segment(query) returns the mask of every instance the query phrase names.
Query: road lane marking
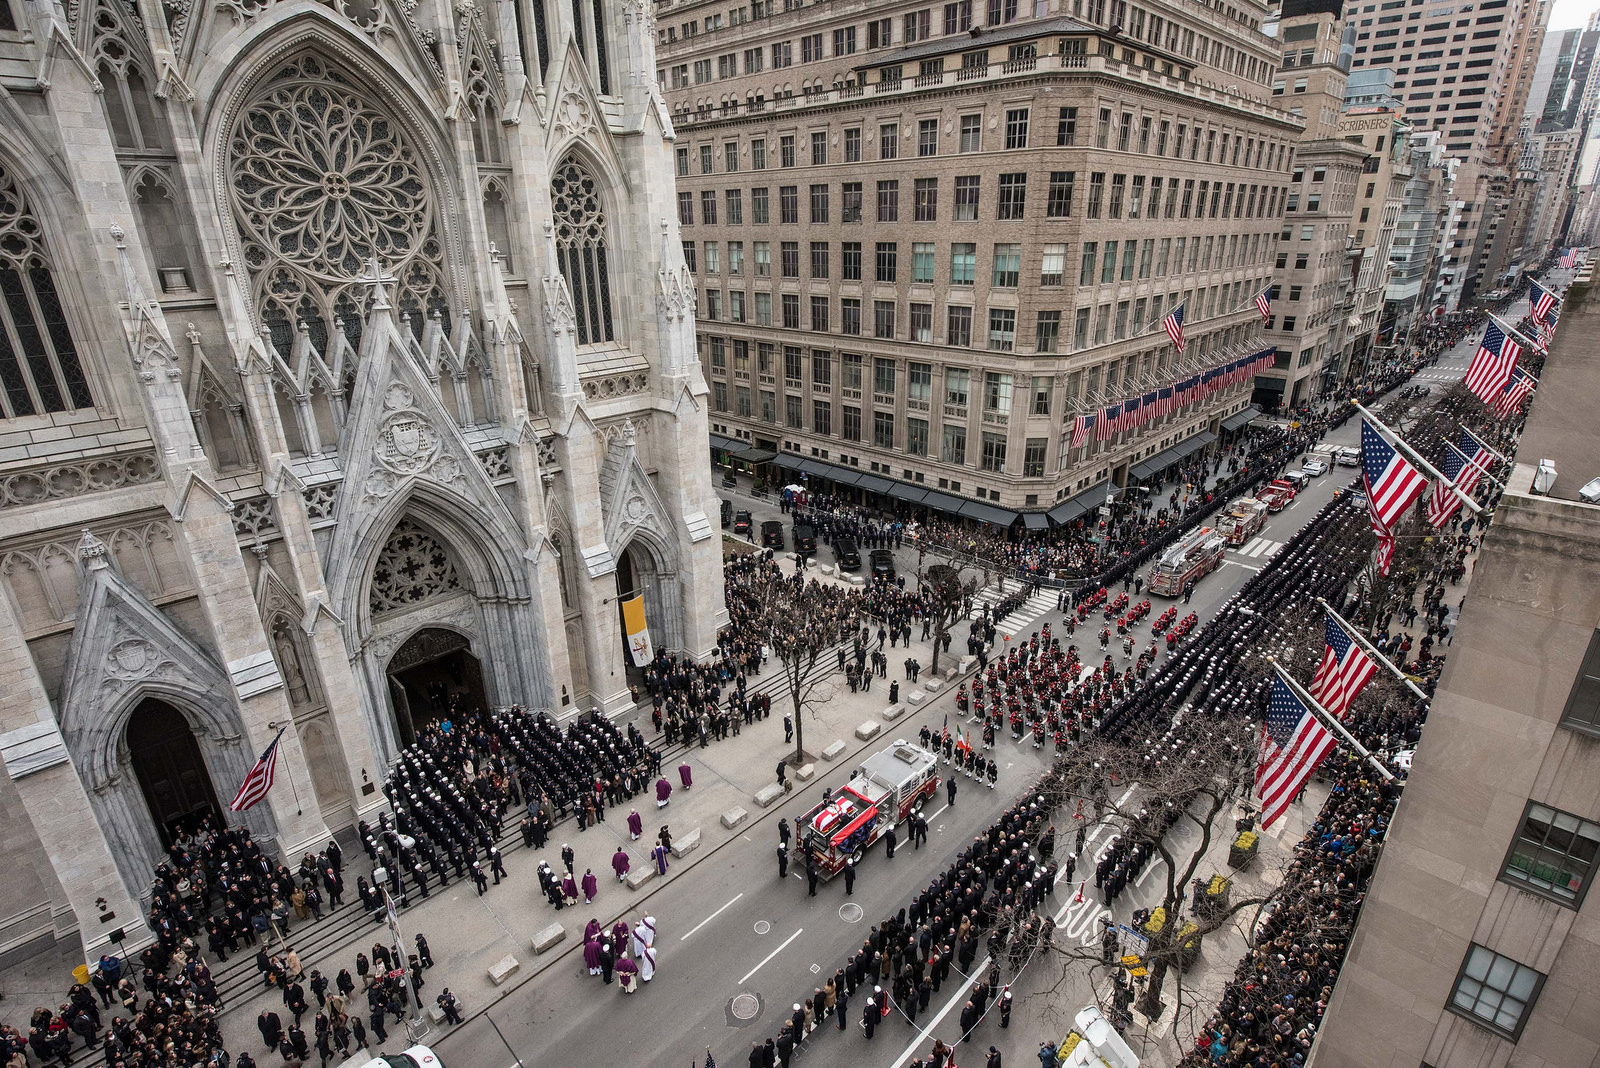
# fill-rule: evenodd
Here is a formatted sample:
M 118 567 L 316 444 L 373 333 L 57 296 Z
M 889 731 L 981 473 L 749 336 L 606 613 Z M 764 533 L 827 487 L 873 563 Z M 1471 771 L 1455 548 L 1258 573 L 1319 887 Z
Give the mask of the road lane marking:
M 742 892 L 714 912 L 699 924 L 680 937 L 680 942 L 685 941 L 691 936 L 697 932 L 717 916 L 735 903 L 745 895 Z
M 804 931 L 800 928 L 739 980 L 740 986 L 775 957 Z

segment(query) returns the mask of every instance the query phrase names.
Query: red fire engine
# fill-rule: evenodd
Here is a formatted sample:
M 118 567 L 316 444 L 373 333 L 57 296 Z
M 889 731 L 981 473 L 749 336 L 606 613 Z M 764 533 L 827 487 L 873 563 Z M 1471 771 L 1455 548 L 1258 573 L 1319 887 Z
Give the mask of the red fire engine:
M 940 785 L 935 754 L 899 739 L 893 745 L 866 759 L 849 781 L 827 801 L 820 803 L 797 819 L 797 834 L 801 847 L 815 860 L 820 876 L 828 879 L 842 871 L 847 859 L 859 861 L 869 847 L 889 829 L 908 818 L 927 799 L 935 796 Z
M 1194 582 L 1220 565 L 1228 542 L 1210 526 L 1203 526 L 1187 535 L 1169 549 L 1152 569 L 1148 587 L 1150 593 L 1171 596 L 1179 596 L 1190 582 Z

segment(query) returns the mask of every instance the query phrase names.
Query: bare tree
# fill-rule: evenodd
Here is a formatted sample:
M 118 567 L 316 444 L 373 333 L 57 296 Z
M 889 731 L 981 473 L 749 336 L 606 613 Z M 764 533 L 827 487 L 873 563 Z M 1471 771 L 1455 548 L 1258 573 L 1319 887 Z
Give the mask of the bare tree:
M 859 623 L 860 599 L 834 587 L 825 586 L 814 580 L 804 583 L 791 579 L 773 578 L 760 591 L 761 616 L 767 627 L 766 641 L 778 662 L 788 686 L 795 737 L 795 750 L 789 759 L 797 765 L 807 761 L 803 735 L 806 713 L 832 697 L 835 688 L 825 660 L 841 644 L 853 638 Z
M 971 609 L 972 601 L 979 587 L 975 578 L 963 578 L 960 568 L 952 564 L 938 563 L 928 568 L 922 579 L 922 588 L 928 591 L 931 600 L 927 610 L 932 613 L 933 631 L 933 651 L 929 674 L 938 675 L 939 660 L 945 637 L 955 623 L 967 616 Z

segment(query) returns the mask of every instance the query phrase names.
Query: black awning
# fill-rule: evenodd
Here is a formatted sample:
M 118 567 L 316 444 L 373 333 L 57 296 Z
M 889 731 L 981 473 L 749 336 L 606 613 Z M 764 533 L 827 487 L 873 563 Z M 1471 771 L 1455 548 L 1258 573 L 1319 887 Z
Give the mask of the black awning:
M 873 474 L 865 473 L 859 475 L 856 484 L 860 487 L 875 493 L 888 494 L 896 485 L 895 481 Z
M 781 467 L 787 470 L 796 471 L 805 471 L 804 460 L 800 457 L 792 454 L 784 453 L 778 455 L 775 462 Z
M 750 447 L 746 447 L 731 453 L 732 458 L 748 463 L 755 464 L 770 462 L 776 459 L 778 454 L 774 451 L 769 449 Z
M 1225 432 L 1232 432 L 1245 426 L 1262 413 L 1262 409 L 1258 406 L 1253 404 L 1225 419 L 1220 423 L 1220 429 Z
M 737 451 L 747 447 L 746 443 L 720 435 L 710 434 L 709 439 L 710 448 L 726 451 Z
M 1045 512 L 1024 512 L 1022 516 L 1025 529 L 1032 530 L 1043 530 L 1049 528 L 1049 519 Z
M 1203 449 L 1218 439 L 1217 435 L 1208 431 L 1201 432 L 1185 440 L 1174 447 L 1180 458 L 1187 457 Z
M 1046 514 L 1052 522 L 1062 526 L 1101 506 L 1106 500 L 1108 487 L 1113 496 L 1122 493 L 1122 488 L 1110 482 L 1099 484 L 1050 509 Z
M 962 506 L 968 503 L 965 499 L 935 490 L 928 490 L 920 503 L 924 506 L 954 515 L 960 515 Z
M 1009 527 L 1017 520 L 1018 513 L 984 502 L 970 500 L 965 502 L 960 510 L 961 515 L 1000 527 Z
M 909 503 L 920 503 L 926 495 L 928 491 L 924 488 L 904 483 L 895 483 L 887 490 L 887 495 L 891 498 Z
M 1132 467 L 1129 473 L 1131 478 L 1142 480 L 1150 478 L 1164 470 L 1172 463 L 1181 458 L 1184 454 L 1179 448 L 1175 447 L 1164 450 Z

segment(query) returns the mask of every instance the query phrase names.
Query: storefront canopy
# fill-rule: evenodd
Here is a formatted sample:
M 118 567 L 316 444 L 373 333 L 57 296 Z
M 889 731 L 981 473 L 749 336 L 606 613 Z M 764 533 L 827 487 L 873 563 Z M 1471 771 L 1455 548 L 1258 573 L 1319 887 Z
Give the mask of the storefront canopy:
M 1253 404 L 1221 421 L 1220 428 L 1223 432 L 1233 432 L 1247 425 L 1257 416 L 1261 414 L 1262 410 L 1259 406 Z
M 1073 521 L 1103 504 L 1106 501 L 1108 486 L 1113 496 L 1122 493 L 1122 488 L 1110 483 L 1102 483 L 1073 497 L 1049 510 L 1046 514 L 1050 521 L 1058 525 L 1064 525 Z
M 1018 513 L 984 502 L 970 500 L 961 505 L 960 515 L 1003 528 L 1008 528 L 1018 519 Z

